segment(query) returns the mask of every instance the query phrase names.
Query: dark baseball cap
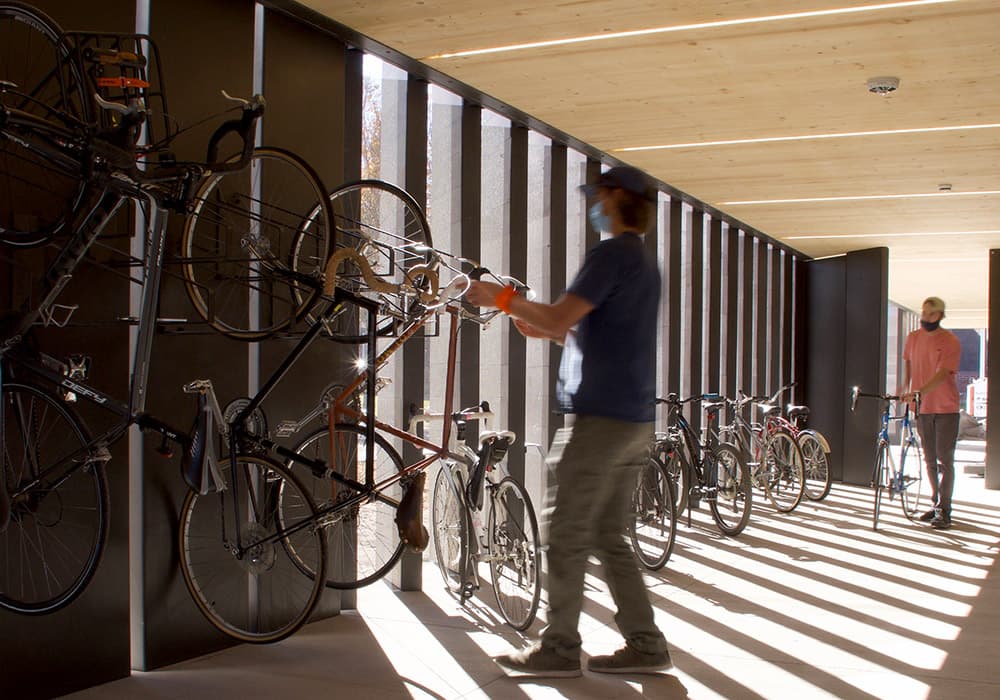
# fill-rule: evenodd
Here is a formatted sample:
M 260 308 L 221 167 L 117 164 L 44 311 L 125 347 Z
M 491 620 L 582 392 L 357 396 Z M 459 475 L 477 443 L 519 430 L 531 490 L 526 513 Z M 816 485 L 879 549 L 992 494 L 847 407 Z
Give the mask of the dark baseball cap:
M 600 174 L 595 183 L 580 186 L 586 195 L 592 196 L 596 194 L 598 189 L 602 187 L 613 188 L 619 188 L 640 196 L 651 202 L 656 202 L 656 193 L 649 178 L 642 171 L 630 166 L 616 166 Z

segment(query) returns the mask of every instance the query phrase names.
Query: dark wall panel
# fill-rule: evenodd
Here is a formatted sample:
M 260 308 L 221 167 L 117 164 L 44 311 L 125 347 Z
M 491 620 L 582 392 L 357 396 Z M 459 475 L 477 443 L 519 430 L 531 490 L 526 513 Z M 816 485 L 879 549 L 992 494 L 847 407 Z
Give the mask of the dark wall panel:
M 725 367 L 727 383 L 723 390 L 727 397 L 735 397 L 739 387 L 738 380 L 738 367 L 739 363 L 738 344 L 740 299 L 739 276 L 739 230 L 734 227 L 729 227 L 726 236 L 727 253 L 726 270 L 724 281 L 724 292 L 727 302 Z
M 39 617 L 27 617 L 0 610 L 0 698 L 48 698 L 129 675 L 128 444 L 124 439 L 112 447 L 112 459 L 106 467 L 110 492 L 110 530 L 107 546 L 94 578 L 80 597 L 62 611 Z M 35 333 L 40 349 L 60 359 L 74 353 L 89 355 L 94 360 L 88 383 L 122 400 L 128 397 L 129 327 L 114 319 L 127 315 L 129 284 L 122 276 L 87 261 L 79 267 L 58 302 L 80 305 L 66 328 L 36 329 Z M 32 3 L 67 30 L 134 32 L 134 3 L 123 0 L 110 0 L 96 7 L 70 0 L 40 0 Z M 57 252 L 55 246 L 27 251 L 0 250 L 0 313 L 27 300 L 36 301 L 42 272 Z M 128 249 L 132 226 L 131 209 L 125 206 L 106 230 L 100 247 L 92 249 L 90 259 L 103 264 L 121 262 Z M 118 421 L 114 416 L 82 400 L 69 406 L 81 416 L 92 434 L 99 434 Z M 94 630 L 100 630 L 100 644 L 95 644 Z
M 509 229 L 509 266 L 510 274 L 521 281 L 527 279 L 528 236 L 528 188 L 529 130 L 523 126 L 511 125 L 511 138 L 509 168 L 510 192 Z M 526 338 L 508 323 L 509 330 L 507 359 L 509 383 L 507 391 L 507 422 L 509 429 L 519 436 L 526 434 Z M 523 483 L 525 466 L 525 450 L 516 449 L 508 451 L 507 462 L 511 475 Z
M 1000 337 L 1000 249 L 991 249 L 989 255 L 989 334 L 995 338 Z M 989 489 L 1000 489 L 1000 421 L 995 420 L 987 423 L 987 448 L 985 472 L 985 487 Z M 992 389 L 994 393 L 988 395 L 988 412 L 992 411 L 994 416 L 1000 415 L 1000 387 L 992 387 L 993 381 L 988 379 L 988 390 Z M 988 344 L 987 355 L 987 367 L 1000 368 L 1000 342 L 993 342 Z
M 710 225 L 710 235 L 709 258 L 707 267 L 709 283 L 707 324 L 707 346 L 704 353 L 707 359 L 707 380 L 705 391 L 720 393 L 722 322 L 722 291 L 723 287 L 722 268 L 722 221 L 712 218 Z
M 552 143 L 551 151 L 550 223 L 550 257 L 549 261 L 550 287 L 552 299 L 540 301 L 554 301 L 567 287 L 567 225 L 568 149 L 563 145 Z M 549 405 L 554 410 L 558 408 L 556 397 L 556 387 L 558 379 L 558 369 L 562 351 L 561 347 L 554 343 L 549 343 Z M 562 426 L 562 420 L 558 416 L 549 422 L 548 445 L 550 445 L 556 430 Z

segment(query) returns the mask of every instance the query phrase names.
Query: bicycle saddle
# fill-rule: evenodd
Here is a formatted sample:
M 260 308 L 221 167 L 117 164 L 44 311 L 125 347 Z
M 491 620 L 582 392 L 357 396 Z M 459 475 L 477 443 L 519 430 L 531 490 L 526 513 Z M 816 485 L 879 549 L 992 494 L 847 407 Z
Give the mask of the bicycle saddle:
M 793 420 L 799 417 L 806 418 L 809 416 L 809 408 L 806 406 L 789 404 L 786 409 L 788 418 Z

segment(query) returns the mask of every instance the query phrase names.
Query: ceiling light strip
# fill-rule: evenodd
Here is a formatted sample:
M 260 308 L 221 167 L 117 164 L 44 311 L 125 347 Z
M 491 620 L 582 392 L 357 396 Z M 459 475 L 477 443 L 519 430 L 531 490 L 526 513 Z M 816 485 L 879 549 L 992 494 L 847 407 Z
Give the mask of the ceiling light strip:
M 987 123 L 985 124 L 957 125 L 952 126 L 913 128 L 804 135 L 711 141 L 627 147 L 611 149 L 615 152 L 631 152 L 657 150 L 693 148 L 800 141 L 891 135 L 929 133 L 1000 128 L 1000 123 Z
M 432 55 L 419 60 L 426 61 L 474 56 L 588 42 L 619 39 L 682 31 L 711 29 L 735 26 L 857 13 L 957 2 L 959 0 L 909 0 L 901 2 L 894 2 L 854 7 L 839 8 L 728 20 L 724 20 L 590 35 L 509 45 Z
M 725 206 L 775 204 L 807 203 L 824 202 L 853 201 L 899 199 L 918 198 L 949 197 L 982 196 L 1000 195 L 1000 190 L 992 191 L 950 192 L 917 193 L 886 195 L 842 196 L 807 198 L 762 200 L 730 201 L 720 203 Z
M 883 233 L 851 234 L 826 234 L 791 236 L 782 237 L 782 240 L 809 240 L 855 238 L 884 238 L 907 237 L 950 236 L 999 235 L 1000 230 L 977 230 L 975 231 L 949 231 L 927 232 L 905 232 Z

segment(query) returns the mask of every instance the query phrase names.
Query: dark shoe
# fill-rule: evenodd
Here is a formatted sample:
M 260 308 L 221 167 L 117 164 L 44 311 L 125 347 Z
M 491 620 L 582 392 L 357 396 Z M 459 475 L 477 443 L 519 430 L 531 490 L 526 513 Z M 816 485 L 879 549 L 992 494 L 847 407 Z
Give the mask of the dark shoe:
M 668 651 L 653 653 L 644 653 L 627 645 L 610 655 L 591 657 L 588 661 L 588 670 L 601 673 L 625 674 L 630 673 L 654 673 L 671 669 L 672 663 Z
M 945 515 L 942 513 L 935 516 L 930 522 L 931 527 L 938 529 L 949 529 L 952 525 L 950 516 Z
M 937 515 L 937 509 L 931 509 L 919 516 L 918 520 L 922 522 L 929 522 L 933 520 Z
M 494 661 L 511 677 L 578 677 L 582 675 L 581 666 L 578 658 L 571 660 L 559 654 L 555 651 L 539 644 L 535 645 L 509 655 L 495 657 Z

